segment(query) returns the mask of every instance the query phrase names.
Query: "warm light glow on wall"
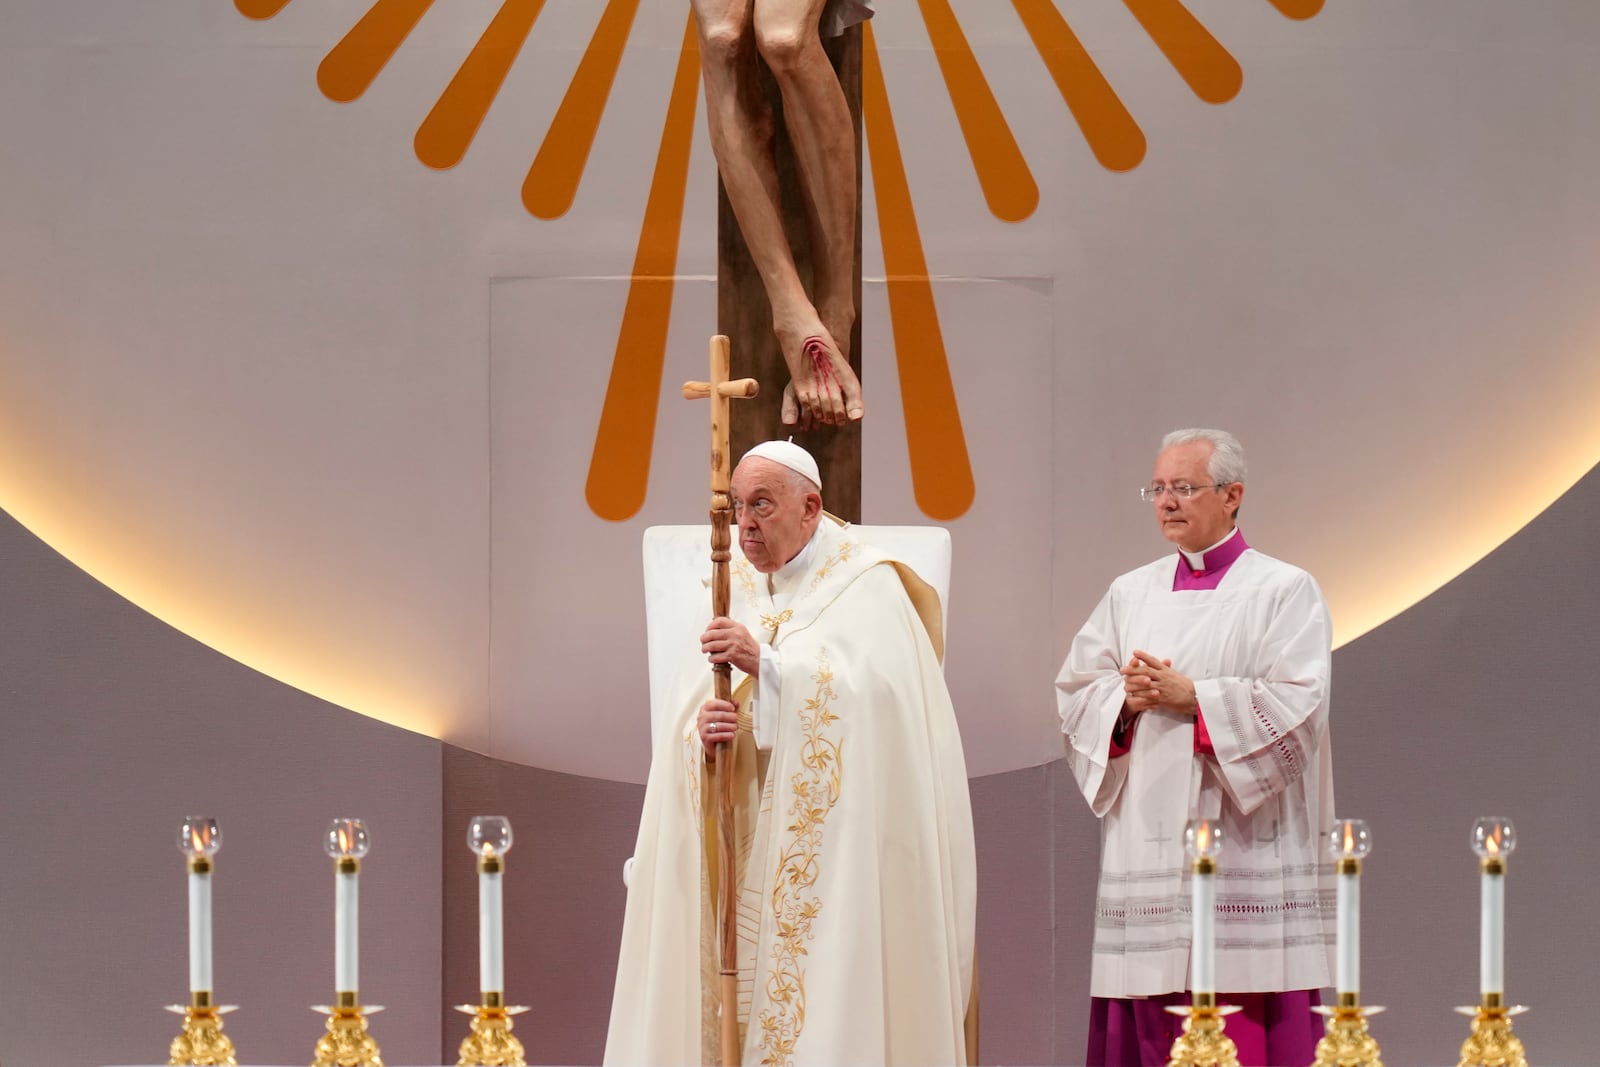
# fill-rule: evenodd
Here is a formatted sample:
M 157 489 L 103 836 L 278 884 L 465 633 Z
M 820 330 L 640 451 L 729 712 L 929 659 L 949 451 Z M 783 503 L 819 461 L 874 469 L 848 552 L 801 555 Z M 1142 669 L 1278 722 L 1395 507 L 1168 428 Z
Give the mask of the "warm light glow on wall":
M 284 634 L 293 632 L 294 620 L 248 615 L 228 597 L 229 588 L 203 590 L 173 574 L 173 558 L 129 535 L 126 530 L 96 520 L 64 481 L 42 467 L 29 467 L 19 460 L 29 450 L 0 447 L 0 506 L 58 553 L 125 599 L 188 636 L 253 669 L 314 696 L 387 723 L 433 737 L 443 737 L 450 721 L 440 709 L 444 694 L 430 696 L 399 690 L 390 678 L 362 675 L 358 670 L 296 647 Z
M 1394 563 L 1386 572 L 1374 573 L 1370 584 L 1328 590 L 1334 621 L 1334 647 L 1345 645 L 1409 609 L 1478 563 L 1525 526 L 1534 521 L 1600 461 L 1600 417 L 1564 426 L 1565 447 L 1544 457 L 1540 463 L 1509 476 L 1485 478 L 1465 471 L 1460 492 L 1472 494 L 1458 501 L 1464 522 L 1473 528 L 1439 540 L 1407 560 L 1403 568 Z

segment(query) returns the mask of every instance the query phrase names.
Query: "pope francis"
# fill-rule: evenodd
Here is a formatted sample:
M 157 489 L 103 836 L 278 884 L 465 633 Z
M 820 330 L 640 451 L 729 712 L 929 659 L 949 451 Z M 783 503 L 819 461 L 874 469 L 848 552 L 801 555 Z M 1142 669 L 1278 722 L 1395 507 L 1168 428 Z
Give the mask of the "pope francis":
M 734 701 L 710 699 L 710 670 L 695 690 L 682 692 L 674 728 L 661 731 L 653 757 L 631 875 L 605 1060 L 612 1065 L 718 1063 L 718 1012 L 736 1010 L 745 1064 L 954 1064 L 967 1062 L 963 1024 L 971 989 L 976 879 L 971 815 L 962 745 L 941 670 L 942 620 L 937 594 L 908 569 L 865 545 L 853 529 L 824 515 L 816 461 L 793 443 L 769 442 L 752 448 L 734 471 L 731 486 L 738 536 L 732 566 L 731 617 L 712 619 L 701 636 L 701 653 L 734 666 Z M 712 901 L 723 876 L 737 884 L 738 994 L 736 1005 L 718 1004 L 717 940 Z M 735 870 L 718 870 L 711 773 L 716 742 L 732 738 L 735 795 Z

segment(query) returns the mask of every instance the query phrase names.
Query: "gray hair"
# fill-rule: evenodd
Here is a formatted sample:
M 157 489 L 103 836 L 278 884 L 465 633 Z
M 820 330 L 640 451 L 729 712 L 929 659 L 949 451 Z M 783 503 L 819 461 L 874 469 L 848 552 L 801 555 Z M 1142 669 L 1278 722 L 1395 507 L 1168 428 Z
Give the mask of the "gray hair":
M 1199 442 L 1209 443 L 1214 447 L 1208 462 L 1208 473 L 1219 486 L 1245 482 L 1246 476 L 1246 462 L 1242 446 L 1236 437 L 1226 431 L 1202 428 L 1192 428 L 1173 431 L 1164 437 L 1161 444 L 1161 452 L 1177 445 Z
M 1208 462 L 1208 472 L 1216 486 L 1221 487 L 1236 483 L 1243 484 L 1246 476 L 1246 464 L 1242 446 L 1236 437 L 1226 431 L 1203 428 L 1190 428 L 1169 432 L 1163 439 L 1161 448 L 1163 452 L 1176 445 L 1203 442 L 1211 444 L 1214 448 Z M 1232 519 L 1237 520 L 1240 508 L 1235 508 L 1231 514 Z

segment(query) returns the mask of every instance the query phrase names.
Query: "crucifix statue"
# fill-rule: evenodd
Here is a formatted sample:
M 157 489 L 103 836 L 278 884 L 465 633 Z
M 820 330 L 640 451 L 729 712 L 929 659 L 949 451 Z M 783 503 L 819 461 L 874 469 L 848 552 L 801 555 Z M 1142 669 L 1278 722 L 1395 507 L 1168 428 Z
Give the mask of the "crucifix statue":
M 723 187 L 719 225 L 719 329 L 733 338 L 743 370 L 764 381 L 788 380 L 784 389 L 734 415 L 734 446 L 741 452 L 751 444 L 790 433 L 816 456 L 830 489 L 830 508 L 841 517 L 859 521 L 860 422 L 865 410 L 859 374 L 859 163 L 860 31 L 854 25 L 871 14 L 871 0 L 692 0 L 697 20 L 710 135 Z

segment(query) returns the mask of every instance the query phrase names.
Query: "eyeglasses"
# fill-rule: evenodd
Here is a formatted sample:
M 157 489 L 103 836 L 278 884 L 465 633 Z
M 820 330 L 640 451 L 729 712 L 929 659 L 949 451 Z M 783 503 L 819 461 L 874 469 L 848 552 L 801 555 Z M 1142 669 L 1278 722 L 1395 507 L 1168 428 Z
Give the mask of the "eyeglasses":
M 1197 492 L 1204 489 L 1221 489 L 1232 483 L 1213 483 L 1205 485 L 1193 485 L 1184 483 L 1169 486 L 1159 485 L 1141 487 L 1139 491 L 1141 500 L 1147 503 L 1155 502 L 1165 493 L 1170 493 L 1177 499 L 1188 500 Z

